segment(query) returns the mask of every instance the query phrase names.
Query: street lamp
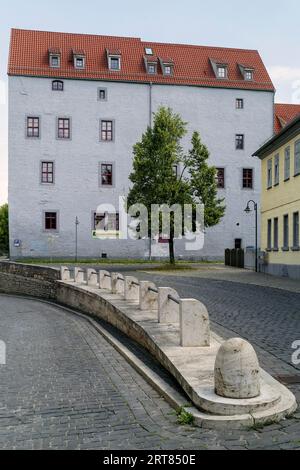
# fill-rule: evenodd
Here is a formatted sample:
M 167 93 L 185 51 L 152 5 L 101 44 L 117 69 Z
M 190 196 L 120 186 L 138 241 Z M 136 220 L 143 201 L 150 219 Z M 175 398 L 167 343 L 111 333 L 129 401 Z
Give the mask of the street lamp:
M 77 262 L 78 258 L 78 227 L 80 223 L 78 219 L 78 217 L 76 217 L 75 222 L 75 262 Z
M 256 240 L 255 245 L 255 271 L 258 272 L 258 205 L 255 201 L 252 200 L 248 201 L 245 211 L 249 215 L 252 211 L 250 207 L 250 204 L 253 204 L 255 213 L 255 236 Z

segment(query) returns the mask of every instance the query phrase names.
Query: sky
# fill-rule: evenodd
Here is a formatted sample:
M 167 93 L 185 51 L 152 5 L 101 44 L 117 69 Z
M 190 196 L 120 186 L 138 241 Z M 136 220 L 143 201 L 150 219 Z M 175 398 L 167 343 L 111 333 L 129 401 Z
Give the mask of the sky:
M 94 34 L 138 37 L 146 41 L 168 42 L 255 49 L 259 50 L 277 90 L 276 102 L 300 103 L 300 62 L 298 50 L 300 35 L 299 28 L 300 6 L 299 0 L 289 0 L 285 3 L 268 0 L 253 0 L 249 3 L 238 0 L 184 0 L 50 0 L 9 0 L 1 3 L 0 22 L 0 197 L 0 205 L 7 201 L 7 79 L 6 75 L 10 28 L 18 28 Z

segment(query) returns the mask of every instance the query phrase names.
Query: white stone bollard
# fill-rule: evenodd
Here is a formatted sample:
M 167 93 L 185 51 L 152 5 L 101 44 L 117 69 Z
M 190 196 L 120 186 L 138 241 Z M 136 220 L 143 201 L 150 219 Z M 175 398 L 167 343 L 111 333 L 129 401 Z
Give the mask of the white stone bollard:
M 154 283 L 146 281 L 141 281 L 140 284 L 140 293 L 139 302 L 140 310 L 144 311 L 149 310 L 158 310 L 158 291 L 156 285 Z M 152 290 L 149 289 L 154 289 Z
M 210 325 L 208 312 L 204 304 L 197 300 L 193 299 L 184 299 L 180 301 L 180 325 L 181 347 L 205 347 L 210 346 Z
M 139 301 L 140 292 L 140 288 L 138 279 L 134 277 L 130 276 L 125 276 L 125 300 L 130 301 Z
M 119 273 L 112 273 L 111 282 L 111 288 L 112 294 L 116 294 L 123 295 L 124 297 L 125 291 L 125 285 L 124 276 L 123 276 Z
M 71 273 L 69 268 L 64 266 L 62 266 L 60 271 L 61 273 L 61 280 L 67 282 L 72 280 L 71 277 Z
M 180 311 L 179 304 L 180 298 L 178 294 L 175 290 L 170 288 L 163 287 L 158 289 L 158 319 L 159 323 L 165 324 L 180 323 Z
M 99 275 L 99 285 L 100 289 L 109 290 L 111 290 L 112 286 L 112 282 L 111 275 L 108 271 L 102 270 L 100 270 Z
M 255 398 L 260 395 L 260 368 L 258 359 L 255 351 L 251 344 L 244 340 L 239 338 L 235 338 L 227 341 L 221 346 L 216 357 L 215 370 L 215 388 L 216 394 L 222 397 L 236 399 L 246 399 Z
M 91 287 L 98 287 L 98 275 L 97 271 L 96 271 L 92 269 L 88 269 L 87 272 L 87 285 Z
M 84 279 L 84 275 L 85 271 L 81 268 L 75 267 L 74 272 L 74 279 L 75 283 L 80 284 L 81 284 L 85 283 Z

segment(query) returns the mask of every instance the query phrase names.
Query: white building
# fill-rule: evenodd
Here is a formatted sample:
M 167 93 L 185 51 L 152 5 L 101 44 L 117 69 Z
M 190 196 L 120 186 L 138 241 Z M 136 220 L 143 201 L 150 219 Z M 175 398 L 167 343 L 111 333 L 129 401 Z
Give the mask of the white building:
M 92 237 L 95 209 L 102 203 L 118 204 L 120 195 L 126 195 L 130 186 L 128 178 L 132 167 L 132 148 L 149 125 L 153 114 L 161 105 L 169 106 L 187 122 L 189 131 L 184 140 L 184 149 L 189 149 L 192 132 L 198 130 L 211 155 L 211 163 L 219 169 L 220 196 L 226 199 L 226 215 L 219 225 L 207 231 L 204 250 L 185 253 L 182 242 L 178 242 L 177 254 L 192 258 L 221 258 L 226 247 L 254 245 L 254 221 L 243 211 L 249 199 L 260 201 L 260 162 L 251 157 L 254 151 L 273 134 L 274 118 L 274 87 L 257 51 L 143 42 L 139 39 L 18 30 L 12 30 L 9 64 L 9 177 L 10 245 L 11 257 L 73 257 L 75 250 L 75 218 L 79 219 L 78 236 L 78 252 L 80 257 L 98 257 L 105 253 L 109 257 L 133 257 L 142 258 L 148 255 L 149 241 L 97 240 Z M 154 242 L 153 255 L 162 253 L 168 247 Z

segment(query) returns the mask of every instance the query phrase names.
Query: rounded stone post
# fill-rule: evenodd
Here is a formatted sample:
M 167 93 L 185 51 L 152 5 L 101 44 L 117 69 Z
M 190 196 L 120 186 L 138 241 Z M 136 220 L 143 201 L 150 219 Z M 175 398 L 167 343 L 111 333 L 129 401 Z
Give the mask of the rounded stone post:
M 215 369 L 215 390 L 217 395 L 228 398 L 237 399 L 246 399 L 255 398 L 260 395 L 260 368 L 258 359 L 255 351 L 251 344 L 244 340 L 239 338 L 234 338 L 224 343 L 220 348 L 216 358 Z
M 87 272 L 87 285 L 93 287 L 98 287 L 98 275 L 97 271 L 96 271 L 92 269 L 88 269 Z
M 85 282 L 84 277 L 85 271 L 81 268 L 75 267 L 74 272 L 74 279 L 75 283 L 80 284 L 86 283 Z
M 70 269 L 68 267 L 62 266 L 60 271 L 61 273 L 61 280 L 67 282 L 72 280 L 71 277 Z
M 181 345 L 183 347 L 206 347 L 210 346 L 210 325 L 208 312 L 204 304 L 197 300 L 193 299 L 182 299 L 180 302 L 180 323 Z
M 158 319 L 159 323 L 165 324 L 180 323 L 180 313 L 179 302 L 180 298 L 177 292 L 171 288 L 163 287 L 158 289 Z M 170 296 L 178 301 L 177 303 L 170 299 Z
M 139 301 L 140 289 L 139 282 L 137 278 L 130 276 L 125 276 L 125 300 L 130 301 Z
M 111 288 L 112 294 L 117 294 L 124 295 L 125 288 L 124 277 L 124 276 L 119 273 L 112 273 L 111 278 Z
M 149 289 L 157 290 L 157 288 L 155 284 L 151 282 L 145 281 L 141 281 L 140 284 L 140 296 L 139 300 L 140 306 L 140 310 L 144 311 L 151 310 L 157 310 L 158 308 L 158 294 Z
M 100 289 L 107 290 L 111 290 L 112 285 L 111 280 L 111 275 L 108 271 L 102 270 L 100 270 L 99 275 L 99 285 Z

